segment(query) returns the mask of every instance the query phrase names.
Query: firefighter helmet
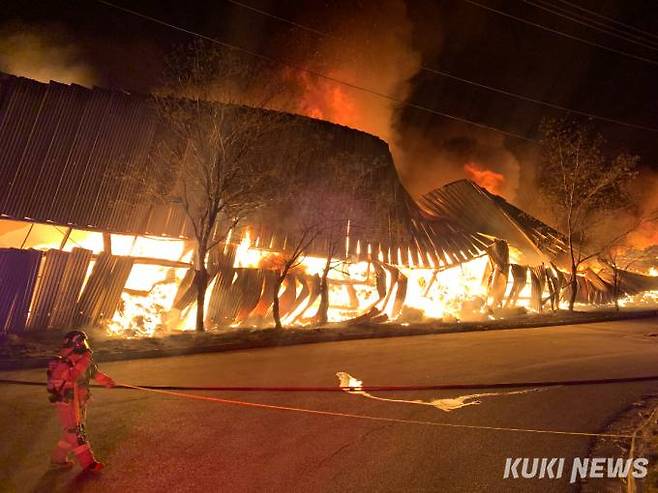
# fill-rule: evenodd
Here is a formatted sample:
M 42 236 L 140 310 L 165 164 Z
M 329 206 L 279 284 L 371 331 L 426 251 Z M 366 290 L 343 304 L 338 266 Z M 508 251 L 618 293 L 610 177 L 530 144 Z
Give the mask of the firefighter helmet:
M 88 339 L 86 333 L 82 331 L 78 330 L 74 330 L 67 333 L 64 338 L 64 343 L 63 347 L 68 348 L 72 348 L 74 352 L 79 353 L 83 353 L 91 349 L 88 343 Z

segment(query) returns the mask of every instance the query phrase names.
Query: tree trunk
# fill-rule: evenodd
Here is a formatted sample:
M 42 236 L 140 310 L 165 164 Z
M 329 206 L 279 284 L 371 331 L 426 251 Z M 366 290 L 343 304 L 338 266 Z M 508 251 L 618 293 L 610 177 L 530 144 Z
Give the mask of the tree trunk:
M 281 323 L 279 301 L 279 292 L 282 284 L 285 278 L 285 274 L 283 273 L 278 276 L 275 284 L 273 288 L 273 300 L 272 311 L 275 324 L 275 329 L 281 329 L 283 328 Z
M 317 315 L 317 324 L 326 324 L 328 321 L 329 295 L 328 286 L 328 276 L 331 266 L 331 262 L 332 258 L 328 257 L 321 277 L 320 290 L 320 303 Z
M 569 302 L 569 312 L 573 312 L 578 289 L 577 278 L 577 266 L 575 260 L 574 250 L 573 245 L 573 234 L 571 228 L 571 211 L 569 215 L 568 228 L 568 239 L 569 249 L 571 264 L 570 295 Z
M 197 302 L 196 325 L 196 331 L 201 332 L 205 332 L 205 301 L 208 282 L 208 273 L 206 265 L 206 257 L 207 251 L 203 242 L 199 240 L 197 247 L 197 255 L 195 269 L 196 269 L 194 281 L 197 289 Z
M 577 275 L 577 268 L 574 262 L 572 262 L 571 269 L 570 290 L 569 307 L 569 311 L 572 312 L 574 311 L 574 305 L 576 300 L 578 288 Z
M 205 302 L 207 287 L 208 273 L 204 264 L 195 272 L 195 282 L 197 289 L 197 302 L 196 325 L 196 330 L 199 332 L 205 332 Z
M 620 280 L 619 279 L 619 275 L 615 266 L 613 266 L 613 284 L 614 290 L 613 294 L 614 298 L 615 309 L 618 313 L 620 311 L 619 300 L 618 302 L 619 294 L 620 290 L 619 289 Z

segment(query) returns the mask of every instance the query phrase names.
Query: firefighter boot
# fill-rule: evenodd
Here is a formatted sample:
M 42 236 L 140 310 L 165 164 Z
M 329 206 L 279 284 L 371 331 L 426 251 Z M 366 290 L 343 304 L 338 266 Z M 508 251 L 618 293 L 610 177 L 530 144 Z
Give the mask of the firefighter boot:
M 99 462 L 94 462 L 88 466 L 85 470 L 86 471 L 93 472 L 97 472 L 101 471 L 104 467 L 104 464 Z
M 68 468 L 73 466 L 74 462 L 68 459 L 68 456 L 71 451 L 71 444 L 63 439 L 58 442 L 56 447 L 53 451 L 51 455 L 51 466 L 56 467 Z
M 100 471 L 103 467 L 102 463 L 97 462 L 89 445 L 86 443 L 77 447 L 72 451 L 79 463 L 83 470 L 88 471 L 95 472 Z

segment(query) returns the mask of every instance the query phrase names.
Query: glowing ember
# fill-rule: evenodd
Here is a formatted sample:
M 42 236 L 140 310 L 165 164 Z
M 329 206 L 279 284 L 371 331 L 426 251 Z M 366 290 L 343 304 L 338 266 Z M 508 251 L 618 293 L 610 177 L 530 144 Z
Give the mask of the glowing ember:
M 120 306 L 107 326 L 108 335 L 135 336 L 151 336 L 161 333 L 168 332 L 179 327 L 172 306 L 178 288 L 186 269 L 175 269 L 152 265 L 134 265 L 121 296 Z
M 487 257 L 481 257 L 455 267 L 436 272 L 430 269 L 401 269 L 409 280 L 407 287 L 406 306 L 420 310 L 424 319 L 441 319 L 446 316 L 459 320 L 471 318 L 473 314 L 478 314 L 486 301 L 486 290 L 482 283 L 483 272 L 488 261 Z
M 619 305 L 623 307 L 647 307 L 647 305 L 658 306 L 658 290 L 654 290 L 652 291 L 646 291 L 633 295 L 629 295 L 619 300 Z
M 489 259 L 485 255 L 449 268 L 441 259 L 438 264 L 433 257 L 420 251 L 418 257 L 408 249 L 397 248 L 393 250 L 357 242 L 356 249 L 367 251 L 370 258 L 379 258 L 381 268 L 368 261 L 334 261 L 328 275 L 329 306 L 326 319 L 333 323 L 342 322 L 372 313 L 381 314 L 381 321 L 397 321 L 404 324 L 431 320 L 456 321 L 485 320 L 493 315 L 485 276 Z M 183 278 L 190 269 L 191 251 L 183 240 L 163 240 L 153 238 L 111 235 L 113 254 L 153 259 L 145 263 L 135 263 L 121 295 L 120 306 L 106 325 L 107 334 L 124 337 L 154 336 L 177 330 L 194 330 L 197 306 L 192 302 L 182 313 L 172 307 Z M 327 262 L 326 258 L 307 256 L 301 258 L 281 287 L 281 297 L 288 289 L 298 294 L 306 290 L 306 294 L 281 318 L 284 326 L 304 326 L 316 323 L 320 306 L 320 297 L 308 295 L 310 287 L 319 282 Z M 263 247 L 259 238 L 255 238 L 248 228 L 235 248 L 234 269 L 280 270 L 284 255 Z M 97 251 L 102 252 L 103 243 L 100 233 L 75 231 L 75 241 Z M 621 300 L 621 306 L 658 302 L 658 292 L 647 292 Z M 526 281 L 515 305 L 527 308 L 530 303 L 531 283 Z M 521 252 L 510 246 L 510 262 L 524 264 Z M 62 239 L 43 237 L 40 247 L 49 248 Z M 208 308 L 215 283 L 216 279 L 209 284 L 206 302 Z M 514 280 L 510 274 L 505 291 L 509 296 Z M 658 276 L 658 268 L 652 267 L 648 275 Z M 348 225 L 345 235 L 346 246 L 350 242 Z M 468 395 L 468 399 L 458 406 L 474 403 Z M 385 297 L 377 288 L 383 284 Z M 355 378 L 349 385 L 359 387 Z M 164 265 L 157 265 L 157 259 L 162 259 Z M 244 318 L 233 326 L 246 323 Z M 396 280 L 398 269 L 402 280 Z M 223 251 L 228 252 L 228 244 Z
M 327 315 L 329 322 L 339 322 L 361 315 L 376 301 L 377 293 L 374 277 L 374 273 L 367 262 L 352 262 L 331 270 L 328 275 L 330 304 Z M 278 253 L 256 247 L 250 233 L 247 231 L 236 249 L 234 267 L 249 268 L 257 268 L 269 270 L 279 270 L 284 258 Z M 311 324 L 319 307 L 320 299 L 316 298 L 311 304 L 302 303 L 294 310 L 283 317 L 282 321 L 285 325 L 302 326 Z M 306 256 L 300 259 L 300 263 L 293 273 L 299 276 L 321 276 L 326 264 L 326 259 L 312 256 Z M 296 281 L 295 287 L 298 293 L 302 287 L 301 281 Z M 287 286 L 285 282 L 281 289 L 282 295 Z
M 501 194 L 505 179 L 503 175 L 497 172 L 484 168 L 477 164 L 470 162 L 464 165 L 464 170 L 468 178 L 470 179 L 493 194 Z
M 487 319 L 490 315 L 487 297 L 487 289 L 483 277 L 489 260 L 486 255 L 447 269 L 443 262 L 437 268 L 431 256 L 420 255 L 428 260 L 418 261 L 414 267 L 410 250 L 381 251 L 378 247 L 378 257 L 393 260 L 397 265 L 378 270 L 385 287 L 386 296 L 379 295 L 377 287 L 377 269 L 370 262 L 338 261 L 328 273 L 329 304 L 327 315 L 328 322 L 343 322 L 371 312 L 382 314 L 385 320 L 403 322 L 429 320 L 457 321 Z M 186 269 L 135 265 L 123 294 L 121 306 L 108 326 L 108 333 L 129 336 L 151 335 L 168 331 L 193 329 L 196 308 L 193 304 L 182 314 L 172 310 L 173 301 Z M 249 269 L 280 270 L 284 258 L 281 253 L 258 247 L 260 241 L 247 229 L 235 249 L 234 268 Z M 281 297 L 289 289 L 298 294 L 318 282 L 326 266 L 326 258 L 307 256 L 302 258 L 281 287 Z M 320 303 L 320 296 L 305 296 L 287 313 L 283 314 L 282 321 L 286 326 L 306 326 L 316 321 Z M 530 282 L 519 295 L 519 305 L 528 305 L 530 296 Z M 403 288 L 393 275 L 397 266 L 406 283 L 406 291 L 398 297 L 398 291 Z M 513 279 L 509 276 L 507 290 L 511 290 Z M 175 249 L 170 254 L 181 255 L 182 249 Z M 211 294 L 214 284 L 214 280 L 207 291 Z M 239 327 L 245 320 L 232 324 Z M 514 258 L 517 252 L 513 249 L 510 254 Z M 406 261 L 410 266 L 398 265 Z
M 265 255 L 264 251 L 256 248 L 252 248 L 252 243 L 250 231 L 247 230 L 241 242 L 236 249 L 235 256 L 234 267 L 239 268 L 257 268 Z

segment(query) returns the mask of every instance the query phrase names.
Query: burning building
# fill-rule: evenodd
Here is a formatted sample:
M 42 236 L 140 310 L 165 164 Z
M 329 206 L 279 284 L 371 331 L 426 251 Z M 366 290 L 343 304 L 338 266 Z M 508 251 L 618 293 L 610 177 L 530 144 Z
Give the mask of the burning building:
M 0 334 L 47 329 L 99 326 L 114 334 L 137 336 L 193 328 L 196 309 L 193 234 L 179 203 L 154 203 L 144 199 L 138 183 L 115 178 L 127 170 L 149 166 L 149 157 L 166 133 L 148 97 L 54 82 L 46 83 L 0 74 Z M 332 174 L 338 170 L 360 176 L 349 215 L 341 219 L 339 242 L 326 228 L 313 237 L 279 288 L 280 313 L 285 325 L 307 325 L 318 321 L 324 280 L 328 294 L 325 312 L 329 322 L 483 318 L 520 304 L 540 312 L 546 306 L 558 307 L 568 282 L 563 271 L 565 247 L 561 234 L 470 181 L 453 182 L 413 202 L 400 184 L 386 143 L 368 134 L 320 120 L 285 114 L 289 134 L 312 150 L 290 168 L 295 185 L 321 182 L 327 211 L 332 213 L 332 201 L 344 200 L 342 191 L 332 190 Z M 301 218 L 294 199 L 285 204 L 274 202 L 234 229 L 209 254 L 209 295 L 206 299 L 206 319 L 209 326 L 268 326 L 272 319 L 272 295 L 281 261 L 298 243 Z M 624 272 L 619 286 L 614 289 L 607 274 L 589 269 L 578 279 L 580 302 L 605 303 L 620 296 L 658 289 L 658 278 Z

